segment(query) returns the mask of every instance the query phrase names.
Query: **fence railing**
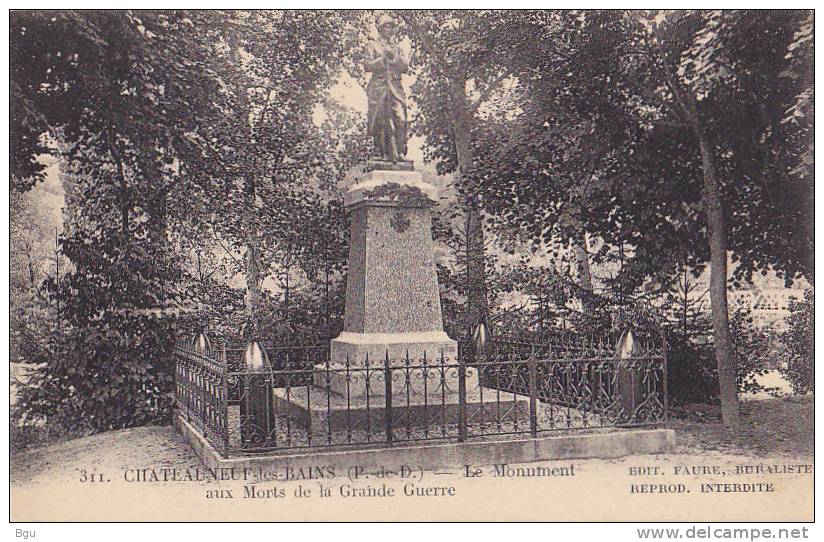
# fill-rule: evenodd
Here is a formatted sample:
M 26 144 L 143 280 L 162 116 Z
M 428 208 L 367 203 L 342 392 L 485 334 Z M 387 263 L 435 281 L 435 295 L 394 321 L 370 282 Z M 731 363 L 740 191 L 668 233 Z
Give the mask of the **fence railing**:
M 225 357 L 213 353 L 199 352 L 192 345 L 190 341 L 180 340 L 175 345 L 176 366 L 175 377 L 176 405 L 181 414 L 200 431 L 203 436 L 219 449 L 225 452 L 229 434 L 228 415 L 228 390 L 226 384 L 226 368 Z
M 328 347 L 268 349 L 268 369 L 251 371 L 242 366 L 242 353 L 224 348 L 215 353 L 198 352 L 183 342 L 177 348 L 177 402 L 181 413 L 225 456 L 319 448 L 383 446 L 424 441 L 478 439 L 509 436 L 538 436 L 543 433 L 611 427 L 628 427 L 660 424 L 667 419 L 666 356 L 663 337 L 641 337 L 631 352 L 617 353 L 614 341 L 572 338 L 542 344 L 496 341 L 484 353 L 464 346 L 453 359 L 441 353 L 434 358 L 391 357 L 388 351 L 381 359 L 330 360 Z

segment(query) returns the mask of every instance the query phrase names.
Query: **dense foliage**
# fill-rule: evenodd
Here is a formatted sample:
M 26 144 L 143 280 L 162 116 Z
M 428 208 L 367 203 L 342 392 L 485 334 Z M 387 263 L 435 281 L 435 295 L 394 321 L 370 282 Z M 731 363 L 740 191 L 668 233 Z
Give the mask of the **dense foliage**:
M 814 333 L 814 291 L 810 288 L 804 293 L 804 299 L 793 304 L 788 321 L 788 328 L 783 334 L 782 338 L 786 348 L 786 365 L 782 371 L 786 378 L 792 383 L 794 390 L 798 393 L 814 392 L 814 356 L 815 352 Z
M 262 267 L 248 247 L 260 248 L 268 266 L 279 256 L 288 281 L 291 258 L 312 278 L 323 275 L 327 289 L 325 327 L 333 329 L 331 300 L 340 281 L 345 243 L 336 243 L 347 227 L 333 188 L 351 160 L 360 158 L 356 141 L 343 140 L 354 126 L 347 112 L 327 107 L 328 129 L 315 129 L 311 116 L 336 70 L 345 42 L 340 39 L 343 14 L 283 12 L 40 12 L 16 12 L 11 23 L 13 90 L 18 139 L 13 150 L 22 156 L 12 180 L 13 190 L 26 190 L 43 177 L 43 168 L 34 157 L 45 150 L 60 155 L 66 210 L 59 252 L 72 263 L 70 271 L 46 281 L 47 291 L 60 309 L 61 327 L 54 326 L 44 341 L 21 336 L 21 344 L 44 350 L 26 358 L 37 365 L 19 402 L 30 413 L 79 431 L 96 431 L 169 419 L 173 378 L 171 348 L 177 334 L 192 332 L 188 322 L 208 323 L 203 316 L 228 316 L 238 295 L 226 282 L 236 271 L 228 268 L 218 275 L 199 264 L 210 261 L 223 268 L 225 263 L 204 247 L 204 234 L 228 249 L 228 257 L 249 262 L 242 267 Z M 314 245 L 298 242 L 307 233 L 319 240 Z M 288 299 L 280 321 L 291 318 Z M 258 272 L 252 293 L 266 274 Z
M 732 275 L 736 285 L 752 282 L 753 272 L 776 273 L 789 283 L 803 276 L 812 281 L 812 183 L 804 150 L 808 145 L 811 81 L 796 51 L 809 53 L 810 12 L 686 11 L 521 13 L 508 20 L 524 39 L 510 44 L 508 66 L 517 82 L 509 104 L 518 114 L 492 116 L 481 127 L 487 134 L 474 140 L 480 147 L 475 169 L 486 207 L 502 231 L 516 227 L 539 244 L 558 239 L 577 245 L 589 235 L 601 239 L 604 252 L 593 255 L 596 260 L 608 258 L 610 248 L 619 247 L 622 254 L 621 281 L 634 289 L 645 287 L 653 294 L 663 294 L 685 266 L 699 271 L 709 265 L 713 336 L 725 422 L 734 427 L 738 423 L 735 349 L 727 303 L 729 257 L 734 264 Z

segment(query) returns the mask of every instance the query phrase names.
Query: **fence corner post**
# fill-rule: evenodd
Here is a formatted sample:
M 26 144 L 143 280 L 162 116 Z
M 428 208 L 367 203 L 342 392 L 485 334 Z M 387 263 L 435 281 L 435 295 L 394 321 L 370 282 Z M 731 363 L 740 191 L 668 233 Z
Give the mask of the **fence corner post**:
M 537 363 L 535 353 L 535 346 L 532 344 L 528 361 L 529 379 L 529 407 L 530 429 L 531 435 L 536 438 L 538 434 L 537 411 Z
M 386 408 L 385 417 L 385 427 L 387 443 L 392 445 L 393 439 L 392 426 L 393 422 L 392 401 L 392 372 L 390 362 L 389 352 L 387 348 L 385 355 L 384 365 L 385 383 L 385 404 Z
M 225 339 L 222 343 L 221 366 L 220 364 L 221 375 L 219 395 L 220 399 L 220 414 L 222 418 L 223 443 L 223 458 L 229 458 L 230 440 L 229 436 L 228 407 L 229 396 L 228 365 Z
M 643 378 L 644 362 L 645 353 L 641 349 L 630 326 L 621 335 L 615 348 L 615 362 L 616 384 L 618 395 L 617 399 L 621 409 L 619 420 L 619 425 L 637 425 L 646 420 L 638 420 L 636 411 L 646 398 L 641 387 Z
M 666 331 L 662 324 L 660 329 L 661 345 L 662 369 L 662 382 L 663 404 L 664 411 L 663 422 L 669 422 L 669 409 L 668 386 L 669 386 L 668 379 L 669 378 L 668 371 L 669 371 L 668 364 L 667 349 L 668 347 Z
M 465 357 L 459 354 L 457 355 L 458 367 L 458 390 L 459 408 L 458 412 L 459 420 L 459 431 L 458 442 L 464 442 L 467 437 L 466 403 L 466 368 Z M 441 352 L 441 356 L 443 357 L 443 352 Z

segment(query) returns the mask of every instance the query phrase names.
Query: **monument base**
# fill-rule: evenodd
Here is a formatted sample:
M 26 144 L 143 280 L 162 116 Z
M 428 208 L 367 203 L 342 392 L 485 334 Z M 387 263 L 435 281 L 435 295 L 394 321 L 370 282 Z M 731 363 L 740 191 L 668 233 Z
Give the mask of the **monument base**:
M 273 392 L 276 415 L 288 417 L 304 427 L 323 431 L 330 427 L 337 428 L 338 432 L 356 431 L 381 432 L 385 430 L 387 413 L 385 396 L 370 396 L 368 401 L 364 398 L 343 397 L 327 393 L 325 389 L 313 386 L 290 389 L 275 388 Z M 392 406 L 392 425 L 395 430 L 435 434 L 441 431 L 456 432 L 459 421 L 459 395 L 455 393 L 439 393 L 393 395 Z M 472 425 L 481 424 L 486 425 L 501 422 L 517 425 L 523 430 L 529 427 L 529 397 L 507 393 L 505 398 L 499 391 L 493 389 L 467 386 L 465 406 L 467 422 Z
M 284 447 L 267 454 L 245 454 L 234 451 L 228 456 L 211 442 L 179 411 L 172 417 L 174 426 L 204 464 L 210 468 L 246 468 L 274 472 L 288 468 L 310 470 L 320 463 L 333 466 L 342 472 L 355 467 L 367 472 L 377 471 L 382 468 L 398 471 L 402 465 L 415 465 L 430 471 L 441 471 L 447 468 L 460 468 L 467 464 L 489 465 L 506 462 L 511 464 L 531 462 L 592 458 L 610 459 L 631 455 L 673 453 L 676 447 L 676 438 L 674 429 L 654 428 L 616 429 L 610 428 L 547 433 L 535 438 L 517 435 L 509 439 L 471 439 L 466 442 L 442 441 L 356 448 L 335 448 L 316 447 L 309 450 Z M 240 440 L 236 424 L 230 424 L 230 444 L 237 447 Z M 238 407 L 229 407 L 231 416 Z M 314 444 L 324 444 L 322 439 Z
M 330 356 L 331 363 L 328 367 L 322 364 L 315 366 L 314 385 L 323 389 L 329 384 L 332 393 L 344 397 L 365 397 L 367 386 L 371 396 L 386 395 L 386 363 L 392 368 L 393 395 L 405 394 L 407 386 L 414 395 L 437 392 L 443 387 L 446 394 L 458 393 L 457 343 L 442 331 L 430 332 L 402 333 L 361 333 L 343 332 L 331 341 Z M 474 368 L 466 367 L 467 388 L 474 389 L 479 385 L 477 372 Z
M 369 397 L 385 396 L 387 388 L 386 383 L 387 372 L 384 364 L 370 364 L 369 369 L 365 366 L 347 369 L 343 364 L 316 364 L 313 379 L 314 386 L 325 390 L 327 385 L 332 393 L 340 397 L 365 399 L 368 393 Z M 425 395 L 439 397 L 443 393 L 450 396 L 458 393 L 459 389 L 458 377 L 459 371 L 458 366 L 436 363 L 420 365 L 410 359 L 410 365 L 390 366 L 392 395 L 405 397 L 408 393 L 415 396 Z M 476 389 L 479 385 L 478 373 L 474 367 L 465 367 L 467 389 Z
M 407 358 L 414 365 L 421 365 L 425 358 L 430 366 L 439 363 L 442 356 L 445 364 L 455 364 L 457 360 L 457 342 L 453 340 L 443 331 L 399 333 L 356 333 L 344 331 L 331 341 L 330 358 L 333 363 L 353 366 L 378 365 L 382 367 L 388 354 L 391 366 L 402 366 Z
M 380 158 L 371 158 L 367 163 L 366 170 L 369 171 L 379 170 L 390 171 L 414 171 L 414 165 L 412 161 L 408 160 L 403 160 L 396 162 L 387 161 Z

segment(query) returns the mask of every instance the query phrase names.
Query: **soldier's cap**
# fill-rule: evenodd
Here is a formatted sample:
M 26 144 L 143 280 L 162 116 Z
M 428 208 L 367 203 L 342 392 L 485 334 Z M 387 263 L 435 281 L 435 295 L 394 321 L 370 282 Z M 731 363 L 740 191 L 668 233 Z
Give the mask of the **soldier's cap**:
M 377 20 L 377 28 L 381 29 L 380 28 L 388 24 L 396 26 L 394 19 L 386 13 L 382 13 Z

